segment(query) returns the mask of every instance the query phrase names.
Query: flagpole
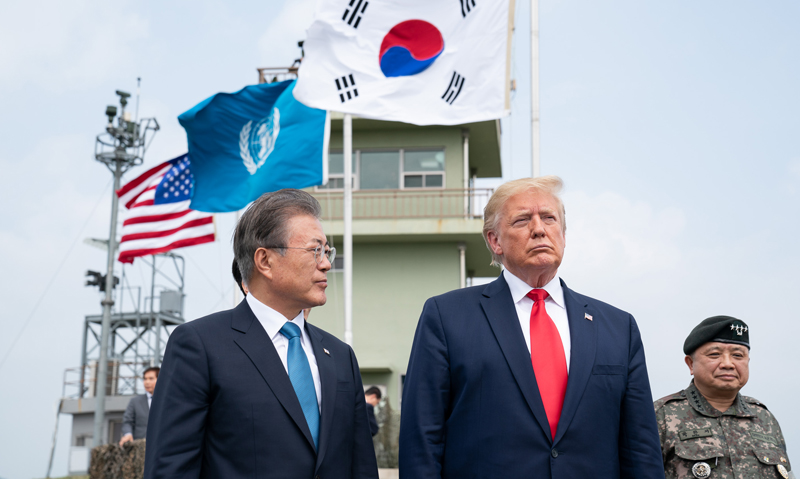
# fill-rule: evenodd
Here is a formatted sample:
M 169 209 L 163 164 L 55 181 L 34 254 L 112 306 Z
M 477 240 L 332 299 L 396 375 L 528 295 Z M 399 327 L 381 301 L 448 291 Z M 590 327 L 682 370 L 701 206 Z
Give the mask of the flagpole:
M 538 5 L 538 0 L 531 0 L 531 23 L 530 30 L 531 52 L 531 72 L 530 76 L 531 84 L 531 147 L 532 169 L 532 177 L 536 177 L 540 176 L 540 154 L 539 147 L 540 143 L 539 122 L 539 32 Z
M 353 341 L 352 328 L 352 260 L 353 256 L 352 237 L 352 115 L 346 112 L 343 119 L 344 149 L 344 191 L 343 214 L 344 230 L 343 234 L 344 264 L 344 308 L 345 322 L 344 341 L 351 346 Z
M 124 159 L 115 157 L 114 182 L 114 188 L 112 192 L 112 202 L 105 282 L 105 293 L 104 298 L 101 302 L 103 309 L 101 324 L 100 346 L 95 389 L 95 403 L 93 437 L 93 448 L 105 444 L 103 437 L 105 422 L 105 407 L 108 367 L 108 351 L 111 309 L 114 304 L 113 294 L 114 284 L 114 257 L 117 246 L 116 236 L 118 211 L 118 198 L 116 191 L 120 189 L 120 182 L 123 172 L 122 168 Z

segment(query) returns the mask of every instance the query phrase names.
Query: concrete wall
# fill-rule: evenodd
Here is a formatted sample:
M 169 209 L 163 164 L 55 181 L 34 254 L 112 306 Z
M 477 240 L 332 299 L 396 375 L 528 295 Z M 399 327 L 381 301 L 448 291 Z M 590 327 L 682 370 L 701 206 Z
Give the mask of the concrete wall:
M 459 287 L 459 256 L 455 243 L 355 243 L 353 261 L 353 342 L 365 385 L 379 384 L 387 386 L 387 393 L 392 405 L 397 408 L 400 404 L 400 380 L 405 373 L 415 330 L 425 299 Z M 341 339 L 344 331 L 343 302 L 343 275 L 338 273 L 329 273 L 328 300 L 327 304 L 312 311 L 309 321 Z
M 93 445 L 94 419 L 94 412 L 88 413 L 72 413 L 73 417 L 69 451 L 68 468 L 70 475 L 83 475 L 88 473 L 90 452 Z M 113 421 L 118 422 L 122 422 L 123 412 L 119 411 L 107 411 L 103 434 L 104 439 L 107 439 L 109 435 L 109 423 Z M 82 444 L 78 444 L 79 438 L 82 438 Z M 129 400 L 132 396 L 121 397 Z
M 426 147 L 445 149 L 445 188 L 463 188 L 463 157 L 462 134 L 460 128 L 446 127 L 429 127 L 422 129 L 379 131 L 356 131 L 353 135 L 353 150 L 368 149 L 421 148 Z M 339 150 L 343 148 L 343 137 L 339 134 L 332 134 L 330 140 L 330 150 Z
M 91 442 L 94 430 L 94 413 L 83 413 L 81 414 L 73 414 L 72 429 L 70 445 L 76 446 L 78 438 L 82 436 L 88 437 L 86 446 L 92 446 Z M 110 421 L 121 421 L 124 413 L 122 412 L 106 412 L 105 416 L 106 422 L 103 431 L 103 436 L 104 440 L 108 440 L 109 431 L 108 427 Z

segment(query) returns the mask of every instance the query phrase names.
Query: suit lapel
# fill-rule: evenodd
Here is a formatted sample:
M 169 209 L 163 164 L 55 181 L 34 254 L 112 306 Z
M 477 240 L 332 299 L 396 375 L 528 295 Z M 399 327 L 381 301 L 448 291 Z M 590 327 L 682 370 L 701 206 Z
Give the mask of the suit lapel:
M 529 351 L 526 346 L 509 288 L 502 274 L 497 280 L 491 283 L 484 289 L 481 303 L 485 314 L 517 383 L 531 411 L 546 435 L 550 438 L 550 429 L 541 397 L 536 381 Z
M 321 388 L 321 410 L 319 440 L 319 447 L 315 471 L 319 468 L 323 460 L 330 438 L 335 407 L 336 389 L 336 380 L 335 360 L 326 350 L 324 346 L 324 339 L 322 335 L 314 326 L 306 323 L 306 328 L 309 333 L 319 372 Z
M 270 338 L 253 313 L 246 301 L 242 301 L 233 311 L 232 328 L 244 334 L 233 340 L 245 353 L 253 363 L 287 413 L 295 422 L 313 449 L 314 442 L 298 399 L 287 373 Z
M 597 313 L 589 313 L 595 318 L 592 322 L 586 318 L 588 303 L 581 301 L 573 291 L 567 288 L 566 284 L 561 281 L 567 313 L 570 333 L 571 351 L 568 381 L 564 402 L 555 440 L 558 441 L 564 434 L 573 419 L 588 382 L 595 359 L 596 349 L 596 321 L 601 319 Z

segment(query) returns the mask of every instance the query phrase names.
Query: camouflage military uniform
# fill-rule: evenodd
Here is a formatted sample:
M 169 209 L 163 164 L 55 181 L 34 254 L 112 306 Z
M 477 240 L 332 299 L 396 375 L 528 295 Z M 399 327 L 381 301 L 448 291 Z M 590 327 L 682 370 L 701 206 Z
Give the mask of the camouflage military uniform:
M 777 478 L 789 477 L 791 468 L 786 451 L 785 441 L 777 421 L 764 405 L 755 399 L 739 394 L 731 407 L 723 413 L 715 409 L 700 393 L 692 382 L 686 390 L 663 398 L 655 402 L 655 406 L 667 479 L 680 478 L 707 477 L 711 479 L 730 479 Z

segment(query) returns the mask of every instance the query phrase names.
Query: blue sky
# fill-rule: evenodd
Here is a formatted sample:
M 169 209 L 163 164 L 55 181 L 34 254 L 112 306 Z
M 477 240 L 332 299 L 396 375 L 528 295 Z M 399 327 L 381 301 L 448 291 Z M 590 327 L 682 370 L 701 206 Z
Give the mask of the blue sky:
M 638 320 L 645 344 L 654 398 L 685 388 L 690 378 L 680 348 L 692 326 L 710 315 L 730 314 L 751 325 L 751 380 L 743 392 L 764 401 L 780 420 L 793 458 L 800 445 L 800 423 L 791 399 L 798 394 L 796 338 L 800 218 L 800 145 L 798 141 L 800 5 L 792 1 L 754 2 L 709 0 L 704 2 L 576 1 L 540 0 L 541 142 L 542 174 L 559 174 L 566 182 L 567 249 L 560 275 L 572 288 L 630 311 Z M 85 269 L 102 269 L 105 254 L 82 243 L 83 238 L 108 236 L 110 174 L 92 158 L 94 136 L 103 130 L 105 105 L 115 103 L 114 89 L 135 90 L 136 76 L 142 76 L 141 115 L 157 117 L 162 126 L 145 161 L 148 166 L 186 152 L 186 141 L 176 116 L 213 93 L 236 90 L 257 80 L 255 67 L 288 65 L 299 54 L 295 45 L 310 22 L 314 0 L 249 2 L 193 1 L 13 1 L 0 3 L 0 202 L 0 332 L 0 385 L 0 478 L 21 479 L 44 476 L 64 369 L 78 365 L 82 316 L 99 311 L 99 296 L 83 284 Z M 184 250 L 187 261 L 187 317 L 194 318 L 231 305 L 230 238 L 233 215 L 218 215 L 218 242 Z M 504 180 L 530 175 L 528 5 L 518 4 L 512 71 L 518 85 L 510 117 L 502 121 Z M 54 474 L 66 472 L 69 420 L 61 419 Z M 146 276 L 138 266 L 128 274 Z

